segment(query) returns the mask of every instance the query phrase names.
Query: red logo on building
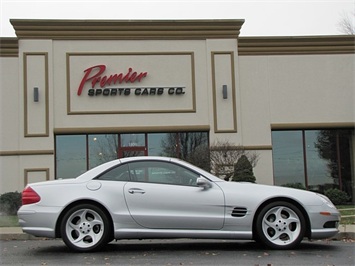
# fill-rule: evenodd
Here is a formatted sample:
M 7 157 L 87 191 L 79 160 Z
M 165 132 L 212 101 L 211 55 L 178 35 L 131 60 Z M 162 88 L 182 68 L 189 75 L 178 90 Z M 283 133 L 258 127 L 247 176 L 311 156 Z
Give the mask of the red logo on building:
M 131 68 L 130 67 L 126 73 L 120 73 L 108 75 L 103 75 L 106 70 L 106 65 L 98 65 L 90 67 L 84 70 L 85 75 L 82 79 L 77 92 L 77 95 L 81 95 L 85 84 L 90 81 L 92 90 L 98 84 L 101 88 L 105 88 L 107 86 L 124 83 L 130 83 L 139 82 L 149 74 L 146 72 L 142 72 L 138 73 Z

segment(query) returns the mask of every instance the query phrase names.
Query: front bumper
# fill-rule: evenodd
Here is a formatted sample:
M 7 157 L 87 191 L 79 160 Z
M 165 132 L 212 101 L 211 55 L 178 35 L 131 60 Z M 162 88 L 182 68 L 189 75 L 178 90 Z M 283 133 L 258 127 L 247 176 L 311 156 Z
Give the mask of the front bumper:
M 330 209 L 332 210 L 327 209 L 326 211 L 317 209 L 319 210 L 310 213 L 311 228 L 310 233 L 311 233 L 310 238 L 313 239 L 323 239 L 330 238 L 334 236 L 339 233 L 338 227 L 341 219 L 340 214 L 336 209 Z
M 331 229 L 327 228 L 325 229 L 312 229 L 311 232 L 311 239 L 324 239 L 331 238 L 338 234 L 339 232 L 339 230 L 337 229 Z

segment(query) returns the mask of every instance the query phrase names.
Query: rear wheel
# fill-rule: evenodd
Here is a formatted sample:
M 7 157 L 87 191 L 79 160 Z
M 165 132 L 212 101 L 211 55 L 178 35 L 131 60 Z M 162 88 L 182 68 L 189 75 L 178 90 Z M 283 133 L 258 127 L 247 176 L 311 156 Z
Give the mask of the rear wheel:
M 278 249 L 290 249 L 296 247 L 302 240 L 305 234 L 305 227 L 306 225 L 304 216 L 296 206 L 290 203 L 278 201 L 269 204 L 263 208 L 257 218 L 256 225 L 257 237 L 261 242 L 271 248 Z
M 64 216 L 61 225 L 61 232 L 62 238 L 65 243 L 71 250 L 83 252 L 94 251 L 98 250 L 108 243 L 111 238 L 110 225 L 108 217 L 101 209 L 94 205 L 90 204 L 81 204 L 71 208 Z

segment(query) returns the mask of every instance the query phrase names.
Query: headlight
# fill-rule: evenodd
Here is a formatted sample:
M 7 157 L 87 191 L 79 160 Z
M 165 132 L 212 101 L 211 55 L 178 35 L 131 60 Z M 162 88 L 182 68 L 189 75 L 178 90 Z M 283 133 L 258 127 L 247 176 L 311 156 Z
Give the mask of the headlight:
M 329 198 L 324 195 L 317 193 L 316 193 L 320 198 L 323 202 L 324 203 L 329 207 L 333 209 L 337 209 L 336 208 Z

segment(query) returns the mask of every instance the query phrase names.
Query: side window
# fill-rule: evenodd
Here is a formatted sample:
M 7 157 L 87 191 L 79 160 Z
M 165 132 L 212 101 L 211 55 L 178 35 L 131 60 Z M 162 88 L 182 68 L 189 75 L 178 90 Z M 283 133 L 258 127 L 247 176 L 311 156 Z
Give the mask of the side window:
M 121 181 L 130 181 L 130 177 L 128 165 L 126 164 L 122 165 L 118 165 L 120 166 L 113 168 L 99 176 L 95 179 L 102 180 Z
M 134 162 L 129 164 L 130 172 L 133 181 L 140 182 L 156 183 L 165 184 L 183 185 L 192 186 L 196 186 L 197 179 L 200 176 L 186 168 L 167 162 L 151 161 L 145 162 Z

